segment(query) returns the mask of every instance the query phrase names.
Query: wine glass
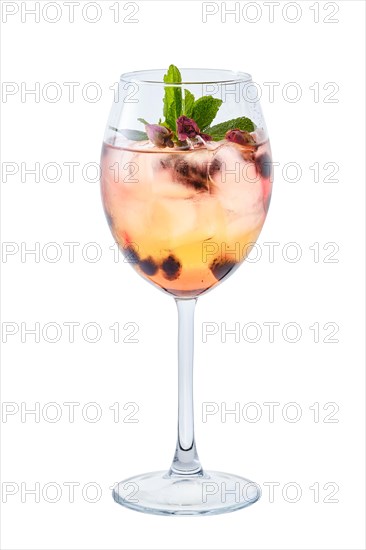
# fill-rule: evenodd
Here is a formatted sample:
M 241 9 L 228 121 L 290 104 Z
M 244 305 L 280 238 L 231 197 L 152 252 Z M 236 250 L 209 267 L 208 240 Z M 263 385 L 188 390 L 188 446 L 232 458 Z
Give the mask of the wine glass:
M 167 70 L 149 70 L 126 73 L 121 76 L 118 92 L 112 107 L 105 134 L 101 159 L 101 192 L 104 209 L 113 236 L 127 260 L 139 275 L 175 299 L 178 311 L 178 437 L 174 457 L 169 470 L 138 475 L 118 483 L 112 493 L 116 502 L 129 508 L 147 513 L 186 515 L 223 513 L 239 509 L 255 502 L 260 496 L 260 487 L 241 476 L 204 470 L 199 462 L 194 435 L 192 382 L 193 378 L 193 355 L 194 311 L 197 298 L 223 281 L 243 262 L 257 238 L 265 220 L 271 196 L 272 170 L 270 146 L 255 87 L 249 74 L 225 70 L 203 69 L 179 69 L 172 64 Z

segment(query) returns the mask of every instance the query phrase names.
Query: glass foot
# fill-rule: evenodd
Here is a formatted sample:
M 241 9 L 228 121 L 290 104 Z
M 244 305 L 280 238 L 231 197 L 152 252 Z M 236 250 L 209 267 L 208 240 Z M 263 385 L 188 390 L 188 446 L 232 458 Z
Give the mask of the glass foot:
M 238 510 L 256 502 L 261 497 L 261 490 L 257 484 L 239 476 L 213 471 L 207 471 L 202 474 L 188 475 L 180 475 L 159 471 L 132 477 L 117 484 L 113 491 L 113 498 L 119 504 L 137 511 L 154 514 L 167 515 L 184 515 L 217 514 Z

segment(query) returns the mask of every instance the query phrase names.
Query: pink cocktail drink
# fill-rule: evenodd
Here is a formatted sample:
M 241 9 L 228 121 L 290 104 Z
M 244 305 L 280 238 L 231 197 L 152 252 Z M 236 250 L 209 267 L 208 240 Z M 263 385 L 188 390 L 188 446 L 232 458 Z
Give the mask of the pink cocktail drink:
M 155 147 L 148 142 L 127 142 L 116 137 L 104 144 L 102 158 L 102 194 L 104 206 L 113 235 L 126 257 L 139 274 L 173 295 L 179 297 L 190 297 L 200 295 L 215 285 L 235 269 L 247 256 L 258 237 L 264 223 L 271 195 L 271 154 L 268 140 L 258 131 L 252 133 L 254 143 L 243 145 L 225 140 L 195 144 L 194 148 L 181 150 Z

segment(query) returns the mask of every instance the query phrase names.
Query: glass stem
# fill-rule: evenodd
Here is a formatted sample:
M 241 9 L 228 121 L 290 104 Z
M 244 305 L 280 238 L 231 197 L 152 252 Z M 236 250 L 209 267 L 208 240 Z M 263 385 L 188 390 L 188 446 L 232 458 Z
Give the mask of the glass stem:
M 194 436 L 193 392 L 193 364 L 194 342 L 194 312 L 197 299 L 185 299 L 175 298 L 178 311 L 178 439 L 174 458 L 168 475 L 203 475 L 203 471 L 198 456 Z

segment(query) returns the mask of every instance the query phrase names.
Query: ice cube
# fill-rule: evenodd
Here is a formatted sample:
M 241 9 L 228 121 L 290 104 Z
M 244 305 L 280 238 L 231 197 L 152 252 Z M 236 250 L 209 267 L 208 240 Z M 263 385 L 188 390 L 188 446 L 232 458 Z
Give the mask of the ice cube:
M 165 155 L 159 155 L 159 158 L 154 160 L 154 172 L 160 186 L 167 183 L 180 184 L 166 190 L 167 196 L 177 195 L 186 196 L 194 196 L 196 193 L 207 192 L 209 188 L 208 167 L 212 153 L 203 147 L 182 153 L 169 153 Z
M 147 229 L 151 234 L 152 238 L 160 242 L 169 241 L 169 246 L 177 246 L 189 238 L 189 236 L 195 229 L 197 225 L 197 210 L 194 200 L 171 198 L 157 197 L 151 204 L 151 210 L 150 225 Z
M 262 223 L 264 218 L 263 197 L 263 191 L 261 179 L 257 173 L 256 167 L 254 162 L 245 160 L 243 156 L 243 148 L 232 143 L 228 144 L 224 144 L 215 152 L 210 169 L 210 179 L 212 183 L 212 192 L 217 198 L 227 214 L 227 220 L 231 223 L 236 221 L 241 231 L 249 231 L 254 227 Z

